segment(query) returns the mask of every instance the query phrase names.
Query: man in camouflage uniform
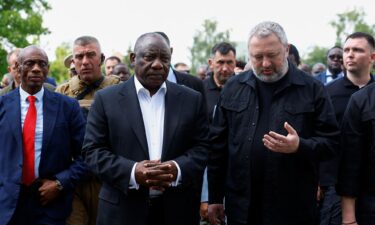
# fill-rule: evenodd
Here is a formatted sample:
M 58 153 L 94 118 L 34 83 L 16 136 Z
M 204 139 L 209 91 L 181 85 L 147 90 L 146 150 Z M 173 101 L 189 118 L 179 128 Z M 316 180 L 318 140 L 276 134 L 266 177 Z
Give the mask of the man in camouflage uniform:
M 120 81 L 119 77 L 115 76 L 104 76 L 101 72 L 101 66 L 104 60 L 104 56 L 101 52 L 100 44 L 95 37 L 87 36 L 83 36 L 76 39 L 73 46 L 73 60 L 78 76 L 74 76 L 67 82 L 57 87 L 55 91 L 77 99 L 86 117 L 92 103 L 95 92 L 106 87 L 119 83 Z M 67 225 L 95 225 L 96 221 L 98 201 L 98 197 L 101 185 L 98 179 L 94 176 L 90 175 L 88 180 L 77 186 L 73 202 L 73 210 L 71 215 L 67 221 Z

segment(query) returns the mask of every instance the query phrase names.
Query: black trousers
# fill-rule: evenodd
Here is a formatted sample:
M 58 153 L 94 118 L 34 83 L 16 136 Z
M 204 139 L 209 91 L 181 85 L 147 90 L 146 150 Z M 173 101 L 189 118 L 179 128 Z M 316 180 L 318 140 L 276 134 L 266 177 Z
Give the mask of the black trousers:
M 165 225 L 164 218 L 163 201 L 161 196 L 157 197 L 150 197 L 149 200 L 149 208 L 148 225 Z
M 356 204 L 356 217 L 358 224 L 359 225 L 374 225 L 375 223 L 375 193 L 374 195 L 370 194 L 363 194 L 357 199 Z

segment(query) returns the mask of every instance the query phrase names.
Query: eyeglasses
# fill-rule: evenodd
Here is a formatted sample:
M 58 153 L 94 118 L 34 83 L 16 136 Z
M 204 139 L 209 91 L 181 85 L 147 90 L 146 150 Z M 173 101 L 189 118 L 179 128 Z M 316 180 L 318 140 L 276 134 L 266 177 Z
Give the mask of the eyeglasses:
M 44 69 L 48 67 L 48 62 L 41 60 L 27 60 L 22 63 L 22 66 L 28 68 L 33 68 L 37 63 L 40 68 Z

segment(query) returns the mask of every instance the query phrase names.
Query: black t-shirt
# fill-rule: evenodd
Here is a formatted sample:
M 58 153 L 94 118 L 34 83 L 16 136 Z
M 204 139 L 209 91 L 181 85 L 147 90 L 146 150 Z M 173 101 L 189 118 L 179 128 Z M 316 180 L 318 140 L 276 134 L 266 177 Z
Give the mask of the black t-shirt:
M 259 116 L 254 137 L 254 140 L 250 150 L 251 160 L 250 159 L 251 189 L 251 199 L 250 208 L 249 212 L 251 217 L 254 224 L 260 223 L 262 217 L 263 203 L 263 196 L 265 185 L 265 176 L 267 176 L 265 167 L 267 158 L 267 153 L 269 150 L 265 147 L 263 143 L 263 139 L 264 135 L 270 131 L 270 110 L 275 90 L 284 82 L 286 81 L 286 76 L 278 81 L 273 83 L 269 83 L 263 82 L 256 78 L 256 87 L 258 96 L 259 104 Z

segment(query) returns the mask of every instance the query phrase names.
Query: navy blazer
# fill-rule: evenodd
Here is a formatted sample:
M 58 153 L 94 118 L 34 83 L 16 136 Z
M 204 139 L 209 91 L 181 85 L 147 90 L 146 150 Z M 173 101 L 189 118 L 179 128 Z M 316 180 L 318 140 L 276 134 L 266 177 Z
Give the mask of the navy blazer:
M 86 155 L 85 160 L 93 171 L 101 179 L 103 183 L 99 196 L 100 200 L 97 224 L 146 225 L 147 221 L 149 206 L 148 200 L 149 196 L 148 189 L 142 187 L 138 190 L 129 189 L 129 183 L 132 169 L 135 163 L 149 158 L 146 134 L 141 111 L 134 83 L 134 76 L 126 82 L 104 89 L 97 92 L 88 116 L 87 126 L 83 149 Z M 166 81 L 167 89 L 165 100 L 165 119 L 163 145 L 161 161 L 175 160 L 181 169 L 181 184 L 176 187 L 167 188 L 163 195 L 163 211 L 168 215 L 166 225 L 178 224 L 182 225 L 199 224 L 200 191 L 202 183 L 203 171 L 206 165 L 208 142 L 208 120 L 202 95 L 194 90 Z
M 319 75 L 314 76 L 314 78 L 320 81 L 324 84 L 330 83 L 328 82 L 327 81 L 327 71 L 324 71 L 318 74 Z M 331 80 L 332 81 L 333 81 L 342 77 L 343 77 L 343 73 L 340 73 L 336 78 Z
M 45 213 L 52 218 L 62 219 L 67 217 L 71 211 L 72 201 L 74 188 L 77 183 L 85 174 L 87 170 L 83 162 L 81 155 L 81 150 L 84 133 L 85 122 L 77 101 L 73 99 L 63 95 L 49 91 L 45 88 L 43 99 L 43 137 L 40 164 L 39 167 L 39 178 L 44 179 L 58 179 L 64 188 L 57 199 L 45 206 L 41 206 L 40 211 Z M 12 216 L 15 210 L 20 191 L 22 176 L 23 153 L 22 138 L 20 99 L 19 89 L 18 88 L 8 94 L 0 97 L 0 187 L 0 225 L 4 225 L 8 223 Z

